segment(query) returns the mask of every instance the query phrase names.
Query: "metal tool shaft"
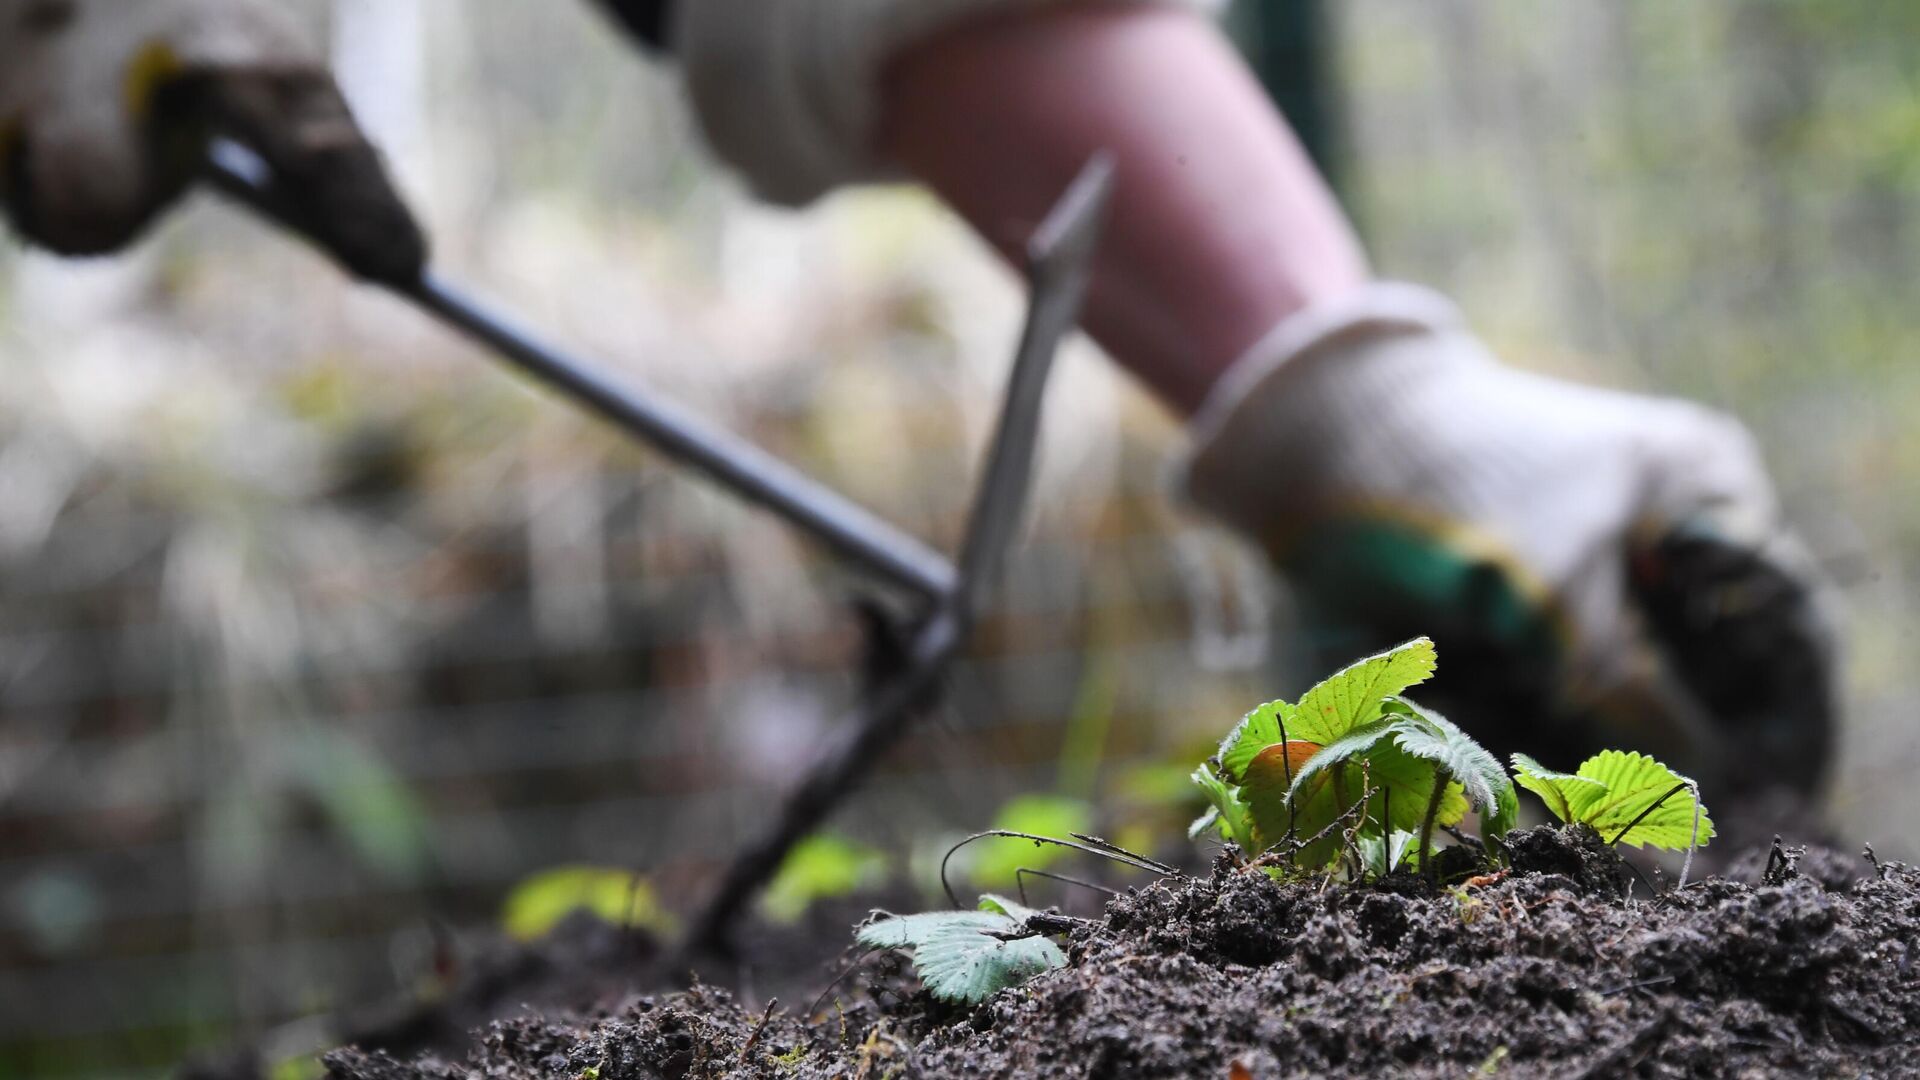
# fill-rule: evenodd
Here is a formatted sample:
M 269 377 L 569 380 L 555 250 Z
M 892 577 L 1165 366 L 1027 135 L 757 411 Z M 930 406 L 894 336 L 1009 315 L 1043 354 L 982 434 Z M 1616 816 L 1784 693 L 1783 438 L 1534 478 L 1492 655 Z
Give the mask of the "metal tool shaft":
M 548 343 L 428 270 L 416 282 L 389 286 L 427 312 L 484 345 L 530 375 L 754 503 L 769 508 L 855 562 L 931 601 L 950 594 L 958 577 L 951 562 L 918 539 L 754 445 L 662 399 L 645 394 L 589 362 Z M 268 165 L 243 145 L 217 139 L 209 153 L 209 180 L 223 191 L 312 242 L 298 210 L 278 193 Z

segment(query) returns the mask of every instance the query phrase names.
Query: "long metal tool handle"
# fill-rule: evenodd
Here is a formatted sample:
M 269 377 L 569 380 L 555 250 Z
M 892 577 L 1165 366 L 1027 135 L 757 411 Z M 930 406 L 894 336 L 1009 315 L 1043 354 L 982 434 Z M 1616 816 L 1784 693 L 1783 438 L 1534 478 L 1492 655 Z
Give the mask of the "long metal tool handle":
M 779 814 L 735 853 L 711 898 L 696 915 L 677 961 L 725 949 L 730 929 L 746 906 L 777 870 L 792 847 L 821 824 L 938 695 L 946 671 L 964 643 L 983 594 L 997 572 L 1026 507 L 1046 385 L 1060 342 L 1076 323 L 1092 271 L 1092 259 L 1112 188 L 1114 166 L 1103 154 L 1090 161 L 1045 218 L 1027 248 L 1026 269 L 1032 289 L 1030 305 L 994 435 L 989 446 L 962 549 L 959 584 L 914 631 L 903 667 L 835 727 L 830 742 L 782 803 Z
M 951 562 L 926 544 L 756 446 L 667 401 L 644 394 L 591 363 L 557 348 L 428 270 L 415 282 L 388 286 L 428 312 L 589 409 L 755 503 L 776 512 L 847 557 L 928 600 L 940 601 L 952 593 L 958 576 Z M 208 180 L 218 188 L 282 226 L 318 245 L 300 210 L 277 190 L 270 166 L 245 146 L 222 138 L 210 146 Z

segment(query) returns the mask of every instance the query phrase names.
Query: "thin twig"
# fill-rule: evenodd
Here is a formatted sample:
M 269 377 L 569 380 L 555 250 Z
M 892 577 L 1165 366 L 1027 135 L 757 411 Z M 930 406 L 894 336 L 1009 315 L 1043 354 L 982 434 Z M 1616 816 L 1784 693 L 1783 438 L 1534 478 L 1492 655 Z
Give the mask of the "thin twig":
M 1119 891 L 1081 879 L 1058 873 L 1033 868 L 1021 867 L 1015 870 L 1016 884 L 1023 905 L 1031 907 L 1025 893 L 1024 874 L 1073 885 L 1104 894 L 1110 897 L 1119 895 Z
M 775 997 L 769 999 L 758 1022 L 742 1045 L 739 1056 L 740 1062 L 744 1064 L 749 1060 L 749 1053 L 753 1049 L 770 1020 L 773 1010 L 777 1007 L 779 999 Z
M 1297 838 L 1294 797 L 1293 799 L 1293 776 L 1291 770 L 1290 755 L 1286 749 L 1289 738 L 1282 709 L 1276 708 L 1275 715 L 1282 746 L 1283 773 L 1287 783 L 1287 792 L 1285 803 L 1288 815 L 1288 826 L 1285 841 L 1291 845 Z
M 1874 870 L 1879 880 L 1886 880 L 1890 867 L 1882 864 L 1870 843 L 1863 843 L 1862 855 L 1870 864 Z
M 1599 991 L 1599 997 L 1610 997 L 1624 992 L 1672 983 L 1677 979 L 1676 975 L 1668 974 L 1626 983 L 1606 990 Z
M 1348 822 L 1349 818 L 1365 807 L 1365 800 L 1353 804 L 1345 811 L 1312 837 L 1300 842 L 1283 857 L 1289 858 L 1293 855 L 1332 835 Z
M 1069 840 L 1013 830 L 993 829 L 973 834 L 954 844 L 943 857 L 940 867 L 940 880 L 950 904 L 956 908 L 962 907 L 948 880 L 948 869 L 951 858 L 962 848 L 976 841 L 992 837 L 1003 837 L 1029 840 L 1039 844 L 1051 844 L 1103 857 L 1119 863 L 1165 876 L 1184 875 L 1182 871 L 1118 847 L 1100 838 L 1074 834 L 1076 840 Z
M 860 966 L 867 958 L 882 950 L 869 947 L 845 965 L 842 969 L 812 1001 L 805 1015 L 809 1018 L 817 1013 L 821 1001 L 850 974 Z
M 1073 838 L 1096 847 L 1140 862 L 1155 870 L 1168 874 L 1179 873 L 1178 868 L 1147 856 L 1127 849 L 1096 835 L 1079 832 L 1069 832 Z

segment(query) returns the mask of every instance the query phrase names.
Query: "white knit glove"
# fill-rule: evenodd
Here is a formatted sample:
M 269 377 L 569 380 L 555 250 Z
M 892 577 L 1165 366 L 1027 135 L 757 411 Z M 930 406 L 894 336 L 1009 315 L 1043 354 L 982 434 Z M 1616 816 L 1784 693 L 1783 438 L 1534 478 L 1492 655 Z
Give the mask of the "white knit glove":
M 880 72 L 886 60 L 899 50 L 957 22 L 989 12 L 1060 5 L 1071 2 L 1176 4 L 1216 13 L 1226 0 L 679 0 L 668 33 L 673 53 L 681 59 L 694 106 L 711 148 L 744 176 L 760 197 L 789 205 L 803 204 L 842 184 L 883 177 L 887 171 L 875 152 Z
M 264 156 L 335 250 L 358 272 L 375 278 L 404 279 L 416 271 L 425 254 L 421 234 L 385 176 L 377 153 L 364 141 L 330 76 L 271 7 L 248 0 L 0 0 L 0 200 L 17 229 L 29 239 L 62 253 L 85 254 L 108 251 L 128 241 L 195 178 L 209 133 L 229 134 Z
M 1695 405 L 1587 387 L 1506 368 L 1495 362 L 1443 297 L 1409 285 L 1379 285 L 1287 320 L 1227 375 L 1195 422 L 1196 446 L 1184 477 L 1193 500 L 1263 544 L 1300 593 L 1310 632 L 1347 659 L 1379 645 L 1425 632 L 1440 645 L 1441 694 L 1475 732 L 1569 768 L 1601 743 L 1671 755 L 1674 766 L 1717 775 L 1736 746 L 1747 776 L 1810 785 L 1826 756 L 1831 692 L 1830 634 L 1807 563 L 1784 532 L 1774 494 L 1750 436 L 1732 419 Z

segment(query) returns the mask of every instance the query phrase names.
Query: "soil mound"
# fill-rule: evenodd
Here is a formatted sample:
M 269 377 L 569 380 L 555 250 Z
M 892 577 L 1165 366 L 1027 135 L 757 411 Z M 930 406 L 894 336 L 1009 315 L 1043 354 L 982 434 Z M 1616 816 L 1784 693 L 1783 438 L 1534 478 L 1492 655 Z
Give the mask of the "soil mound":
M 465 1061 L 340 1050 L 326 1058 L 336 1080 L 719 1077 L 1149 1077 L 1418 1076 L 1645 1076 L 1900 1075 L 1912 1069 L 1920 1016 L 1920 873 L 1858 861 L 1853 881 L 1829 857 L 1806 860 L 1820 872 L 1804 874 L 1791 858 L 1770 857 L 1753 883 L 1716 878 L 1653 898 L 1629 898 L 1630 871 L 1589 831 L 1540 829 L 1514 834 L 1512 872 L 1445 890 L 1403 879 L 1363 888 L 1280 883 L 1220 864 L 1210 876 L 1137 889 L 1109 903 L 1104 918 L 1075 932 L 1068 965 L 967 1011 L 889 992 L 892 980 L 853 986 L 813 1015 L 745 1009 L 718 989 L 636 999 L 582 1015 L 495 1021 Z

